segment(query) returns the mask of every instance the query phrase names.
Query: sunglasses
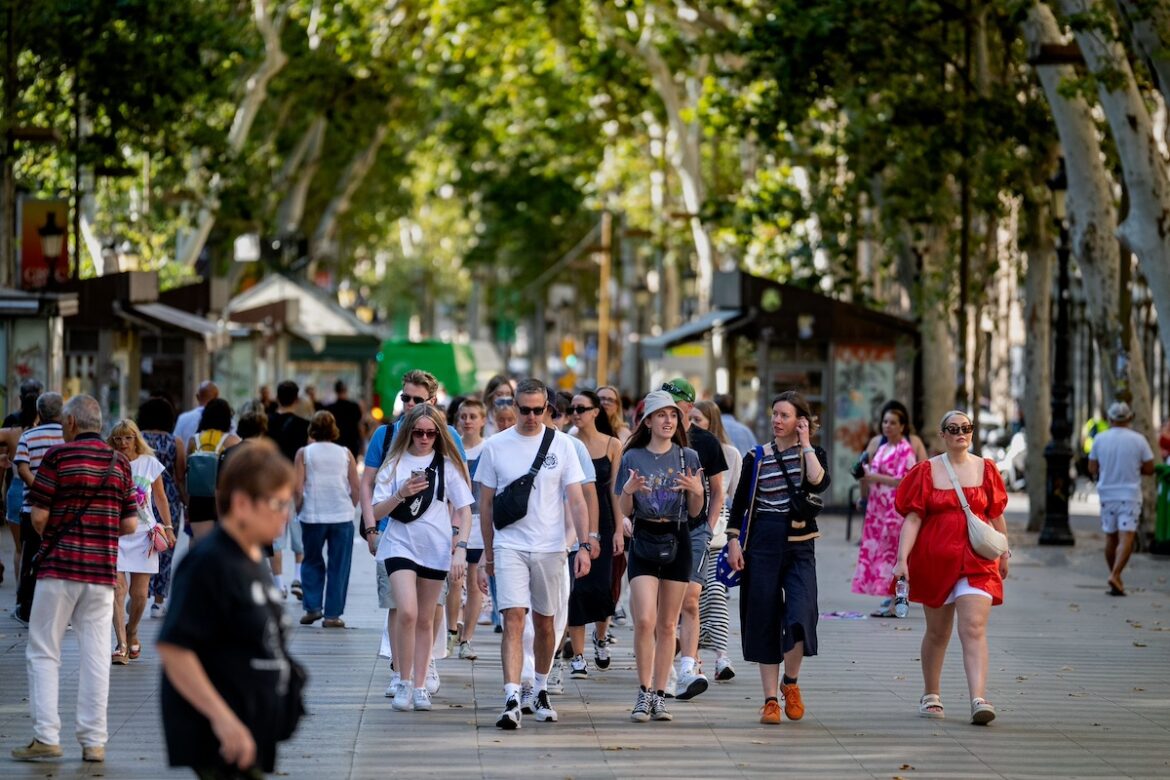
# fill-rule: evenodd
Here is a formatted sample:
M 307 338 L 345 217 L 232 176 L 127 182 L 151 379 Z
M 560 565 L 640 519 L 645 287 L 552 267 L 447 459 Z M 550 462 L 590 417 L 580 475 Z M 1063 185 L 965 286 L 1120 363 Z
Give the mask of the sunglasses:
M 513 406 L 515 402 L 514 398 L 510 396 L 501 396 L 494 399 L 493 403 L 495 407 L 506 407 Z
M 671 382 L 667 382 L 662 385 L 660 389 L 674 396 L 680 396 L 685 400 L 689 402 L 693 402 L 693 396 L 690 391 L 685 390 L 679 387 L 675 384 Z
M 275 497 L 270 497 L 263 500 L 267 507 L 272 511 L 284 514 L 291 514 L 295 509 L 295 499 L 292 498 L 283 500 Z
M 579 406 L 572 406 L 568 408 L 569 412 L 574 414 L 581 415 L 589 411 L 596 409 L 596 407 L 588 406 Z
M 599 399 L 601 404 L 605 406 L 611 406 L 616 405 L 617 399 L 606 397 L 600 397 Z
M 955 424 L 944 426 L 944 431 L 952 436 L 961 435 L 968 435 L 972 433 L 974 429 L 974 426 L 970 424 L 959 425 Z
M 542 415 L 545 411 L 547 405 L 543 405 L 534 407 L 518 406 L 516 407 L 520 416 L 537 416 Z
M 411 433 L 412 437 L 416 439 L 432 439 L 436 437 L 438 432 L 437 429 L 422 429 L 414 428 Z
M 400 396 L 403 403 L 423 404 L 427 403 L 428 399 L 421 397 L 409 395 L 403 392 Z

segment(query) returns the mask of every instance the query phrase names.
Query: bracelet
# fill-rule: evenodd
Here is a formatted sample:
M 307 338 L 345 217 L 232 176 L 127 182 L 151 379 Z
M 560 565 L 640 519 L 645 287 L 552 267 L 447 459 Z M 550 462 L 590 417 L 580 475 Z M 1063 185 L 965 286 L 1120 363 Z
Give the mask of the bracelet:
M 804 454 L 811 453 L 815 453 L 815 448 L 808 446 L 810 447 L 806 447 L 802 448 L 801 453 Z
M 591 538 L 595 540 L 600 540 L 601 538 L 600 534 L 597 532 L 591 532 L 587 535 Z
M 494 560 L 492 559 L 484 559 L 483 563 L 486 565 L 494 565 Z
M 725 535 L 730 539 L 738 539 L 740 535 L 740 531 L 736 529 L 725 529 Z
M 468 549 L 468 542 L 460 540 L 456 544 L 456 548 L 459 549 L 464 549 L 464 550 Z
M 165 529 L 169 530 L 173 530 L 173 525 L 163 525 L 162 527 Z

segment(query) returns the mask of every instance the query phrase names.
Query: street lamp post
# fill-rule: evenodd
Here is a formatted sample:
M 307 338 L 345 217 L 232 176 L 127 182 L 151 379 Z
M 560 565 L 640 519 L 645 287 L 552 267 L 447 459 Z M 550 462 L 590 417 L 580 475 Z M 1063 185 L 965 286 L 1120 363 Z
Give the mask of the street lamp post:
M 62 252 L 65 231 L 61 226 L 57 225 L 55 212 L 50 211 L 47 215 L 46 224 L 37 230 L 40 240 L 42 251 L 48 270 L 47 289 L 54 290 L 58 287 L 57 268 Z
M 1069 417 L 1069 301 L 1070 293 L 1069 267 L 1070 253 L 1065 204 L 1067 180 L 1063 158 L 1059 170 L 1049 185 L 1053 195 L 1053 214 L 1058 226 L 1059 242 L 1057 247 L 1058 267 L 1057 313 L 1054 341 L 1054 362 L 1052 378 L 1050 407 L 1051 411 L 1050 440 L 1043 451 L 1047 466 L 1045 519 L 1039 538 L 1039 544 L 1046 545 L 1071 546 L 1075 543 L 1069 524 L 1070 467 L 1073 455 L 1071 440 L 1072 426 Z

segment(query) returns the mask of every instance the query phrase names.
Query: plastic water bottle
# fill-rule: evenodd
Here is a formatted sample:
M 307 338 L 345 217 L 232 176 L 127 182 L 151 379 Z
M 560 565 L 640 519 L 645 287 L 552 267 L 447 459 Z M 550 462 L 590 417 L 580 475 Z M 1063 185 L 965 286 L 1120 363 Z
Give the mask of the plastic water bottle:
M 894 613 L 897 618 L 907 618 L 909 611 L 909 600 L 908 602 L 909 586 L 905 577 L 900 577 L 895 586 Z

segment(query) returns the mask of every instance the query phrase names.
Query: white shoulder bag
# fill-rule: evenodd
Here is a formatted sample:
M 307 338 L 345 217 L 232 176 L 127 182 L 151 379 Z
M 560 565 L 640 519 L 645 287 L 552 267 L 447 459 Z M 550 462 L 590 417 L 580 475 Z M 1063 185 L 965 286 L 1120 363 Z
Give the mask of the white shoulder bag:
M 977 555 L 990 560 L 995 560 L 1010 550 L 1007 536 L 999 532 L 989 523 L 979 518 L 971 509 L 948 456 L 944 453 L 940 457 L 945 467 L 966 517 L 969 542 Z

